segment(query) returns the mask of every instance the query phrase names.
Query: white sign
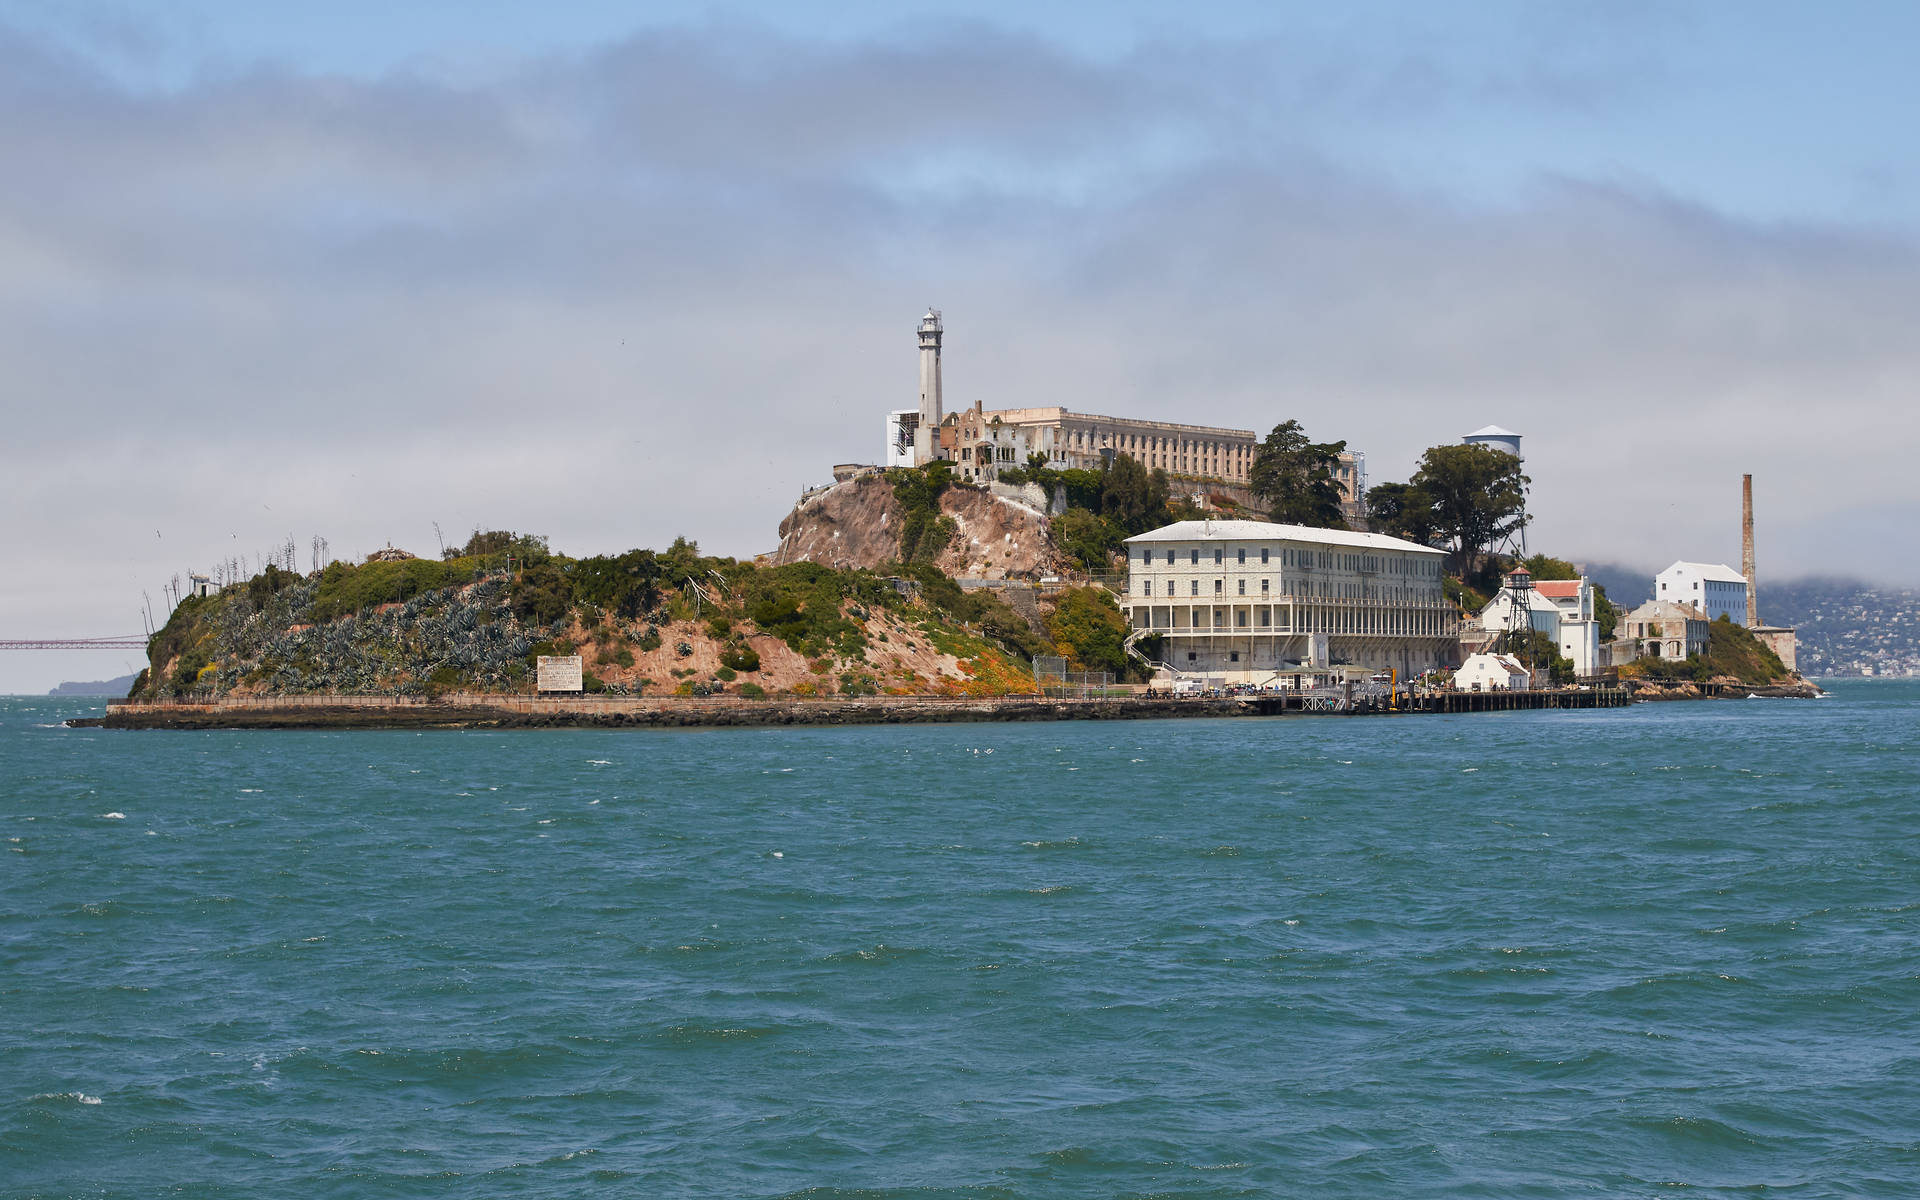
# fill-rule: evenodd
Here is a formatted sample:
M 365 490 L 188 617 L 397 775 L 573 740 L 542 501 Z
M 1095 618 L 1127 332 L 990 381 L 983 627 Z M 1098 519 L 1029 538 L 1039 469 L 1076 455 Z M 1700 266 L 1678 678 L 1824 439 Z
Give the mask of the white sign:
M 583 661 L 580 655 L 566 656 L 538 656 L 536 661 L 537 673 L 537 690 L 541 692 L 581 692 L 583 688 Z

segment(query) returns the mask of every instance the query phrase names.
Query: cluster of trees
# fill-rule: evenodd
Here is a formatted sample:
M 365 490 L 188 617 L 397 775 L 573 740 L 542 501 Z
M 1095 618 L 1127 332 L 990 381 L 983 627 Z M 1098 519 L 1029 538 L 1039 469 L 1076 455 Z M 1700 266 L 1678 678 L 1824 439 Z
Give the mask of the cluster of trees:
M 1530 482 L 1516 456 L 1478 444 L 1436 446 L 1426 450 L 1412 479 L 1405 483 L 1383 483 L 1367 491 L 1367 501 L 1373 530 L 1427 545 L 1443 542 L 1453 554 L 1457 570 L 1465 577 L 1487 566 L 1487 552 L 1519 529 L 1525 519 L 1526 488 Z

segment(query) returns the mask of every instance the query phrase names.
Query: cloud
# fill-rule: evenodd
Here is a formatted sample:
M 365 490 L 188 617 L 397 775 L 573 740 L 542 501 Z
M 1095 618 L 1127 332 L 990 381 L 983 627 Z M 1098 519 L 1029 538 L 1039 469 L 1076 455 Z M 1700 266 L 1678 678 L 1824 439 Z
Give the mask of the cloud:
M 0 592 L 9 635 L 123 632 L 139 596 L 178 571 L 320 533 L 341 553 L 393 543 L 432 553 L 432 525 L 532 528 L 572 553 L 611 551 L 688 534 L 725 553 L 763 550 L 791 500 L 835 463 L 878 456 L 881 412 L 913 402 L 913 320 L 929 301 L 947 310 L 950 403 L 1029 404 L 1266 428 L 1289 417 L 1368 452 L 1375 481 L 1407 477 L 1421 449 L 1495 420 L 1527 435 L 1537 549 L 1629 562 L 1738 556 L 1738 475 L 1752 470 L 1781 539 L 1761 552 L 1774 579 L 1815 570 L 1920 582 L 1846 513 L 1910 511 L 1920 423 L 1909 413 L 1919 289 L 1911 240 L 1888 232 L 1742 221 L 1646 181 L 1540 174 L 1522 197 L 1495 205 L 1384 177 L 1321 136 L 1298 98 L 1351 64 L 1272 42 L 1217 47 L 1190 40 L 1096 62 L 1039 39 L 962 25 L 829 45 L 740 30 L 648 33 L 589 53 L 536 57 L 482 79 L 406 73 L 361 80 L 261 67 L 154 92 L 132 91 L 24 37 L 0 37 L 0 343 L 11 433 L 0 455 L 13 511 L 37 514 L 7 548 L 36 571 Z M 1325 102 L 1355 121 L 1399 95 L 1488 93 L 1453 67 L 1406 82 L 1380 71 Z M 1563 103 L 1606 104 L 1598 72 Z

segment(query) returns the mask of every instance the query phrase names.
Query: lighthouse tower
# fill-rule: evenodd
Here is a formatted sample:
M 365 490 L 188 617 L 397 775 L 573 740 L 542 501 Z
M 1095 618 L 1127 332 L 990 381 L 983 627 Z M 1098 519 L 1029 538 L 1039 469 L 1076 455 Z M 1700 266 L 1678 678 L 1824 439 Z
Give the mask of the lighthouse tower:
M 920 357 L 920 388 L 918 424 L 914 434 L 914 465 L 923 466 L 941 457 L 938 429 L 943 417 L 941 370 L 942 323 L 939 311 L 930 307 L 918 326 Z

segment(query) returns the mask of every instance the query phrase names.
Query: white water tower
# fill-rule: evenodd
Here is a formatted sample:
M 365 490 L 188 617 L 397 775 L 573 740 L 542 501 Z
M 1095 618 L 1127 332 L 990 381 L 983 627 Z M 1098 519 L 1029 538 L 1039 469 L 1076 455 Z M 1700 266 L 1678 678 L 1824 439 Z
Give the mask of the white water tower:
M 1463 444 L 1480 445 L 1509 454 L 1524 461 L 1524 457 L 1521 451 L 1521 439 L 1522 435 L 1495 425 L 1490 425 L 1462 437 Z

